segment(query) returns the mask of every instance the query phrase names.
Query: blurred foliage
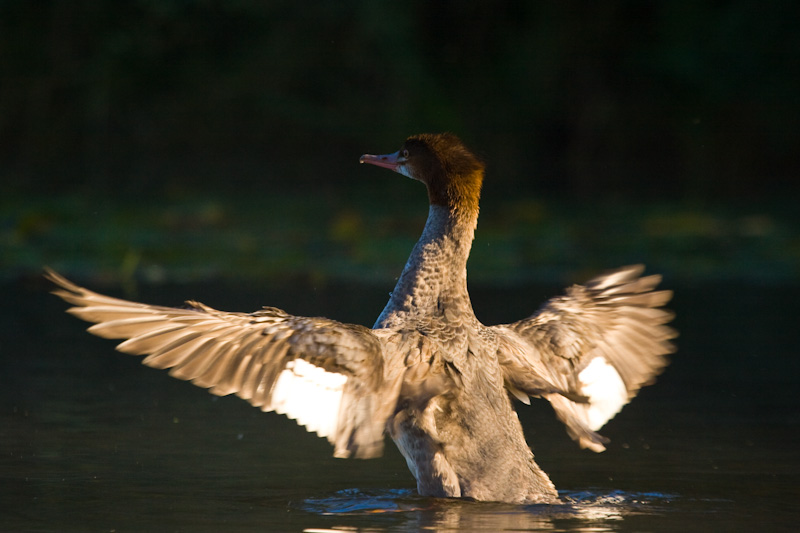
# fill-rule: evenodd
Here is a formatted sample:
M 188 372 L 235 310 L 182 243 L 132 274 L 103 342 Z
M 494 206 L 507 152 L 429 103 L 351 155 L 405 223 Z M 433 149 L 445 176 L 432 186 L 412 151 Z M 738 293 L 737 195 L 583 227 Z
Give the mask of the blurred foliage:
M 0 1 L 0 269 L 5 277 L 39 271 L 43 264 L 135 282 L 215 277 L 388 279 L 397 275 L 424 221 L 424 191 L 386 173 L 357 167 L 359 154 L 393 152 L 405 136 L 422 131 L 454 130 L 486 159 L 488 169 L 480 227 L 470 266 L 470 279 L 499 282 L 538 278 L 573 280 L 622 263 L 642 262 L 681 279 L 735 278 L 784 281 L 799 279 L 798 221 L 792 205 L 800 168 L 799 3 L 737 0 L 725 2 L 611 0 L 603 2 L 344 1 L 330 2 L 171 0 Z
M 96 277 L 95 282 L 120 283 L 131 289 L 138 283 L 188 282 L 203 280 L 247 280 L 277 284 L 294 281 L 323 285 L 332 279 L 392 285 L 420 232 L 427 212 L 421 201 L 414 212 L 404 212 L 405 201 L 383 205 L 353 189 L 333 199 L 286 192 L 273 195 L 266 211 L 259 198 L 197 198 L 166 199 L 143 206 L 135 201 L 101 202 L 81 196 L 27 200 L 22 204 L 0 201 L 0 276 L 6 280 L 41 272 L 42 264 L 71 275 Z M 666 203 L 652 204 L 607 202 L 566 203 L 510 197 L 486 200 L 468 268 L 471 283 L 505 285 L 529 282 L 567 283 L 582 281 L 606 269 L 633 263 L 647 263 L 648 271 L 666 274 L 671 284 L 727 281 L 790 284 L 800 281 L 800 221 L 792 203 L 763 208 L 743 205 L 711 209 Z
M 406 135 L 420 131 L 455 130 L 487 157 L 492 179 L 516 187 L 531 185 L 541 193 L 590 197 L 600 194 L 647 197 L 710 198 L 776 193 L 792 187 L 798 175 L 800 35 L 796 28 L 800 6 L 795 2 L 734 0 L 725 2 L 611 0 L 598 3 L 426 1 L 396 3 L 361 0 L 334 2 L 171 0 L 90 0 L 50 1 L 2 0 L 0 8 L 0 192 L 89 190 L 106 194 L 158 194 L 165 190 L 216 189 L 317 184 L 334 168 L 346 168 L 364 151 L 392 151 Z

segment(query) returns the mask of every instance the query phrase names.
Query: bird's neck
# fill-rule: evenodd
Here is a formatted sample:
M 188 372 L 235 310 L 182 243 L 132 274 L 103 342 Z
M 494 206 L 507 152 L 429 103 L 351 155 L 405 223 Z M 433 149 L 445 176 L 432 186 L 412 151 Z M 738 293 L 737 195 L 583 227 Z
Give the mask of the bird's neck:
M 431 204 L 425 227 L 420 238 L 414 247 L 387 305 L 377 322 L 375 327 L 389 327 L 416 316 L 420 317 L 443 312 L 445 305 L 452 310 L 472 311 L 466 284 L 466 267 L 477 223 L 477 209 L 459 210 Z

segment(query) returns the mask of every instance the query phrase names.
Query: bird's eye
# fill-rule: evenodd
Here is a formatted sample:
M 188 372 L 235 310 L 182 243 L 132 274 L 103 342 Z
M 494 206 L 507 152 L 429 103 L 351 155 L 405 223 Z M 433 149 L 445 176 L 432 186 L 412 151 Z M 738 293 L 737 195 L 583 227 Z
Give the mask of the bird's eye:
M 402 152 L 402 157 L 404 158 L 408 158 L 409 154 L 409 153 L 408 149 L 404 149 Z

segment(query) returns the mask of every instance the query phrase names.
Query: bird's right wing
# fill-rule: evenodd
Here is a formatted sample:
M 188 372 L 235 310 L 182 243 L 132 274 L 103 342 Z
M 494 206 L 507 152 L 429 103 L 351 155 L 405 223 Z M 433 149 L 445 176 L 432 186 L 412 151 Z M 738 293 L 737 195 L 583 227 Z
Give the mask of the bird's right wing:
M 75 306 L 68 310 L 71 314 L 95 324 L 88 331 L 100 337 L 126 340 L 116 347 L 120 352 L 147 356 L 142 363 L 155 368 L 170 368 L 170 375 L 209 389 L 216 395 L 234 394 L 263 410 L 284 414 L 333 443 L 336 457 L 374 458 L 382 453 L 385 425 L 396 404 L 402 371 L 385 372 L 381 338 L 366 327 L 342 323 L 327 319 L 294 316 L 276 308 L 267 307 L 250 314 L 222 312 L 196 302 L 187 302 L 188 308 L 175 308 L 143 304 L 105 296 L 77 286 L 51 270 L 45 276 L 59 287 L 53 293 Z

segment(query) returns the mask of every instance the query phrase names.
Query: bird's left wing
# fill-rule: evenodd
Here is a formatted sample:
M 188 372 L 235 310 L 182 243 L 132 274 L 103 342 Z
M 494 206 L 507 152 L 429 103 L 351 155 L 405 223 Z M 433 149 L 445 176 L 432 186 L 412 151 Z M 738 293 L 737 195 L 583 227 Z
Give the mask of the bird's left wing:
M 668 363 L 666 355 L 675 350 L 670 340 L 677 334 L 667 324 L 672 318 L 672 313 L 662 308 L 671 298 L 671 291 L 655 290 L 661 278 L 655 275 L 641 277 L 643 266 L 631 266 L 612 271 L 591 280 L 585 284 L 572 286 L 564 296 L 553 298 L 531 317 L 509 324 L 491 327 L 498 339 L 498 357 L 508 390 L 524 402 L 528 396 L 541 396 L 549 400 L 559 418 L 564 422 L 570 435 L 583 447 L 603 452 L 606 439 L 596 432 L 636 395 L 641 387 L 652 382 Z
M 87 330 L 100 337 L 126 340 L 116 347 L 120 352 L 147 356 L 142 363 L 155 368 L 170 368 L 171 376 L 189 381 L 218 395 L 234 394 L 263 410 L 283 414 L 330 441 L 337 457 L 374 458 L 382 453 L 385 423 L 394 408 L 400 384 L 397 378 L 385 379 L 381 339 L 368 328 L 327 319 L 294 316 L 276 308 L 267 307 L 250 314 L 222 312 L 196 302 L 187 302 L 187 308 L 175 308 L 143 304 L 105 296 L 77 286 L 51 270 L 45 276 L 59 287 L 53 293 L 75 306 L 67 312 L 95 324 Z

